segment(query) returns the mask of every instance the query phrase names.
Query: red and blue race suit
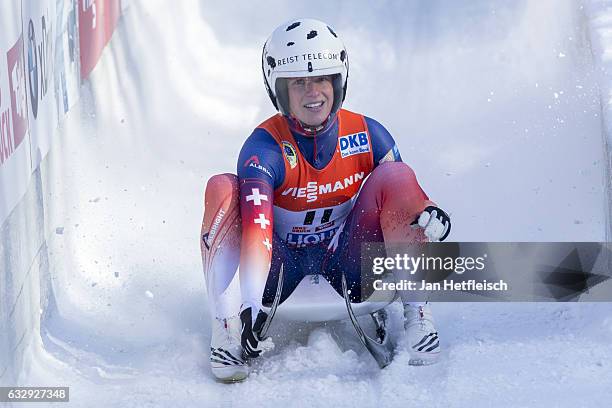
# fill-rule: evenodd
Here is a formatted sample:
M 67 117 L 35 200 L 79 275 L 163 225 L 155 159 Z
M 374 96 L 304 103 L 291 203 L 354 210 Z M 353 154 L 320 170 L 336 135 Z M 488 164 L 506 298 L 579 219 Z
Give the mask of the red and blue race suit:
M 351 291 L 351 301 L 361 302 L 360 255 L 362 242 L 385 242 L 423 239 L 422 233 L 410 227 L 410 222 L 431 203 L 419 185 L 413 171 L 403 162 L 392 135 L 380 124 L 371 118 L 341 109 L 318 134 L 305 135 L 293 119 L 277 114 L 257 127 L 242 146 L 237 165 L 241 225 L 240 260 L 240 282 L 243 305 L 258 307 L 271 304 L 274 297 L 281 263 L 285 272 L 281 302 L 287 298 L 305 275 L 321 275 L 341 294 L 341 274 L 345 275 Z

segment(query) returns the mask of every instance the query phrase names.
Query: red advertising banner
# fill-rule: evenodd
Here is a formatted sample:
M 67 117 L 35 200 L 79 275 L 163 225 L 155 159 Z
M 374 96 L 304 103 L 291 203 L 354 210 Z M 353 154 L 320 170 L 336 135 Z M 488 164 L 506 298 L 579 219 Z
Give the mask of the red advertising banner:
M 13 130 L 13 137 L 14 143 L 11 150 L 15 149 L 20 145 L 24 138 L 28 127 L 27 110 L 27 104 L 25 84 L 25 70 L 23 54 L 23 36 L 20 36 L 18 40 L 12 48 L 7 51 L 7 62 L 12 114 Z
M 2 3 L 0 15 L 0 224 L 3 224 L 8 216 L 22 198 L 27 189 L 31 174 L 29 117 L 28 116 L 28 101 L 26 79 L 27 73 L 26 58 L 24 48 L 27 40 L 24 38 L 21 19 L 22 1 L 11 1 Z
M 104 47 L 110 39 L 121 13 L 121 9 L 120 0 L 78 0 L 79 8 L 79 40 L 80 48 L 81 78 L 85 79 L 94 68 L 102 52 Z

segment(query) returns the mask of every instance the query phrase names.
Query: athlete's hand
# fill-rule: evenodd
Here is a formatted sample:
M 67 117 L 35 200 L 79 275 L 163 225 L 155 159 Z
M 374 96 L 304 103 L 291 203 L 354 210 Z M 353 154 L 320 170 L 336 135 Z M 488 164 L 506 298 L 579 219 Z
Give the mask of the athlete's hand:
M 434 206 L 428 206 L 415 220 L 412 224 L 417 224 L 424 229 L 424 233 L 431 242 L 442 241 L 447 238 L 451 230 L 451 223 L 450 218 L 446 212 L 439 208 Z
M 245 356 L 249 358 L 255 358 L 275 347 L 270 337 L 260 340 L 259 335 L 268 315 L 260 310 L 254 323 L 252 321 L 252 307 L 248 307 L 240 313 L 242 327 L 241 334 L 241 343 L 243 350 Z

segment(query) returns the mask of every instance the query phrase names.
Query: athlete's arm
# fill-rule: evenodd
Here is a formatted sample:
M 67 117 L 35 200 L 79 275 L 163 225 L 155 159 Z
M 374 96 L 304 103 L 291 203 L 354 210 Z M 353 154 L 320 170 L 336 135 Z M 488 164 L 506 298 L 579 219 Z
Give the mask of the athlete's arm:
M 402 160 L 399 150 L 392 136 L 382 124 L 371 118 L 365 116 L 366 123 L 371 137 L 374 160 L 374 165 L 377 166 L 384 162 L 401 162 Z
M 284 177 L 284 164 L 280 147 L 266 131 L 257 128 L 245 142 L 241 150 L 237 164 L 237 171 L 240 189 L 240 210 L 242 222 L 241 248 L 239 273 L 242 297 L 242 310 L 252 306 L 254 320 L 261 307 L 261 302 L 271 262 L 273 234 L 273 196 L 274 188 L 281 185 Z

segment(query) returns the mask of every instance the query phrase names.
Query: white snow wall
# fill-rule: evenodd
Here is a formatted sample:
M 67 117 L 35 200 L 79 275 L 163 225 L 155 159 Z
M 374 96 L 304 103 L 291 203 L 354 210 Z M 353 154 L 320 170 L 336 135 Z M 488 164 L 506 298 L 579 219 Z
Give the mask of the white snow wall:
M 61 137 L 58 126 L 63 117 L 79 98 L 81 80 L 87 77 L 97 62 L 116 25 L 121 5 L 119 0 L 24 0 L 4 2 L 0 6 L 0 52 L 6 55 L 7 66 L 0 65 L 0 110 L 2 137 L 0 142 L 0 385 L 14 385 L 24 363 L 24 351 L 35 337 L 40 335 L 40 323 L 42 314 L 54 309 L 50 304 L 53 300 L 48 263 L 48 240 L 63 232 L 51 226 L 50 217 L 54 209 L 53 193 L 64 188 L 62 175 L 58 173 L 57 161 L 65 160 L 61 151 L 50 152 L 54 141 Z
M 45 274 L 48 270 L 48 256 L 45 236 L 48 228 L 45 218 L 45 203 L 43 190 L 50 188 L 48 179 L 50 160 L 44 160 L 32 176 L 25 195 L 2 226 L 0 233 L 0 255 L 2 260 L 0 278 L 1 299 L 0 304 L 0 384 L 15 384 L 16 376 L 20 371 L 24 356 L 23 352 L 33 337 L 39 335 L 41 312 L 46 309 L 50 294 L 46 289 L 50 281 L 49 276 Z M 54 180 L 53 185 L 61 188 L 61 180 Z

